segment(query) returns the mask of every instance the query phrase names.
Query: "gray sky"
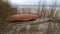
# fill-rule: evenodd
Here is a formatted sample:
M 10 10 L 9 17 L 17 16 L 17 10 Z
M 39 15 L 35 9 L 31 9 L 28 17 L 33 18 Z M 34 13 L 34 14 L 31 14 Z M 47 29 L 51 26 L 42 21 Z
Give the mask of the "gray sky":
M 52 6 L 53 5 L 54 6 L 55 3 L 57 6 L 56 7 L 60 7 L 60 0 L 8 0 L 9 4 L 11 4 L 11 6 L 13 6 L 13 7 L 19 7 L 19 6 L 22 7 L 25 6 L 26 7 L 25 5 L 30 5 L 30 6 L 27 6 L 27 7 L 30 7 L 31 6 L 31 7 L 37 7 L 33 5 L 39 5 L 38 3 L 40 2 L 40 5 L 48 5 L 48 8 L 51 5 Z M 33 6 L 31 6 L 32 4 Z M 55 2 L 56 2 L 56 3 Z M 23 6 L 22 5 L 23 5 Z
M 9 1 L 11 4 L 20 5 L 38 5 L 38 2 L 40 1 L 40 4 L 44 4 L 44 1 L 46 5 L 53 5 L 55 1 L 56 1 L 56 4 L 59 5 L 60 5 L 60 0 L 56 0 L 58 1 L 54 0 L 9 0 Z
M 12 4 L 21 5 L 38 5 L 39 0 L 10 0 L 10 1 Z

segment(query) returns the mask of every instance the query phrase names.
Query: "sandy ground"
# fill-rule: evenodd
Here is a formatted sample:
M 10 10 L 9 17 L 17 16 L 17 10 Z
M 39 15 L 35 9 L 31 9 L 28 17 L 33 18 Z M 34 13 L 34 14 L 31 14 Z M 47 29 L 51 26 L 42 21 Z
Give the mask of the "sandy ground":
M 7 22 L 2 22 L 4 23 L 0 23 L 0 33 L 3 34 L 59 34 L 60 32 L 60 26 L 59 28 L 60 23 L 48 22 L 41 23 L 39 24 L 28 24 L 26 23 L 28 22 L 24 22 L 20 23 L 22 22 L 17 23 L 15 22 L 16 23 L 9 22 L 11 23 Z M 33 23 L 33 21 L 29 22 L 27 23 L 32 23 L 31 22 Z

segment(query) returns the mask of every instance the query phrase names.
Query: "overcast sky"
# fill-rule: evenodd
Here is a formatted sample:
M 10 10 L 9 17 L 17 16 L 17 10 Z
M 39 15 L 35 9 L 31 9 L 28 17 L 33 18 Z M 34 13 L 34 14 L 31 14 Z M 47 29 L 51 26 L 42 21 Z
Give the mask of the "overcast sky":
M 10 1 L 12 4 L 23 5 L 38 5 L 39 0 L 10 0 Z
M 24 5 L 22 6 L 27 5 L 39 5 L 39 1 L 40 3 L 40 5 L 52 5 L 57 4 L 55 5 L 60 5 L 60 0 L 8 0 L 8 1 L 12 6 L 16 7 L 18 5 L 19 6 Z M 56 3 L 55 4 L 55 2 L 56 2 Z

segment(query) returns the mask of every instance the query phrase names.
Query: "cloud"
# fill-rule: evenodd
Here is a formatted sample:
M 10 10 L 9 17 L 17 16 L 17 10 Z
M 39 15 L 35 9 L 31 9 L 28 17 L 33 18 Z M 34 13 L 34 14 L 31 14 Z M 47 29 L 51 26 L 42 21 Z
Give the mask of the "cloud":
M 10 2 L 11 3 L 21 5 L 37 5 L 39 1 L 40 0 L 9 0 Z
M 58 3 L 55 4 L 60 5 L 60 0 L 56 0 L 58 1 L 54 0 L 9 0 L 9 3 L 12 5 L 38 5 L 39 1 L 40 1 L 40 5 L 45 5 L 43 4 L 48 5 L 54 5 L 55 1 Z

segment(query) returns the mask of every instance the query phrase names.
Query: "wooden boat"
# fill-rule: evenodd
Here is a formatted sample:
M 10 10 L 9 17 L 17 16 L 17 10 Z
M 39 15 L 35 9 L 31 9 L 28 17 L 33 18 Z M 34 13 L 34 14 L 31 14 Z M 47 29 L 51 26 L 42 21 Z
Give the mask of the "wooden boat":
M 39 16 L 35 14 L 17 14 L 15 15 L 11 15 L 7 17 L 7 19 L 12 21 L 15 20 L 19 20 L 23 21 L 30 20 L 34 20 L 38 18 Z

